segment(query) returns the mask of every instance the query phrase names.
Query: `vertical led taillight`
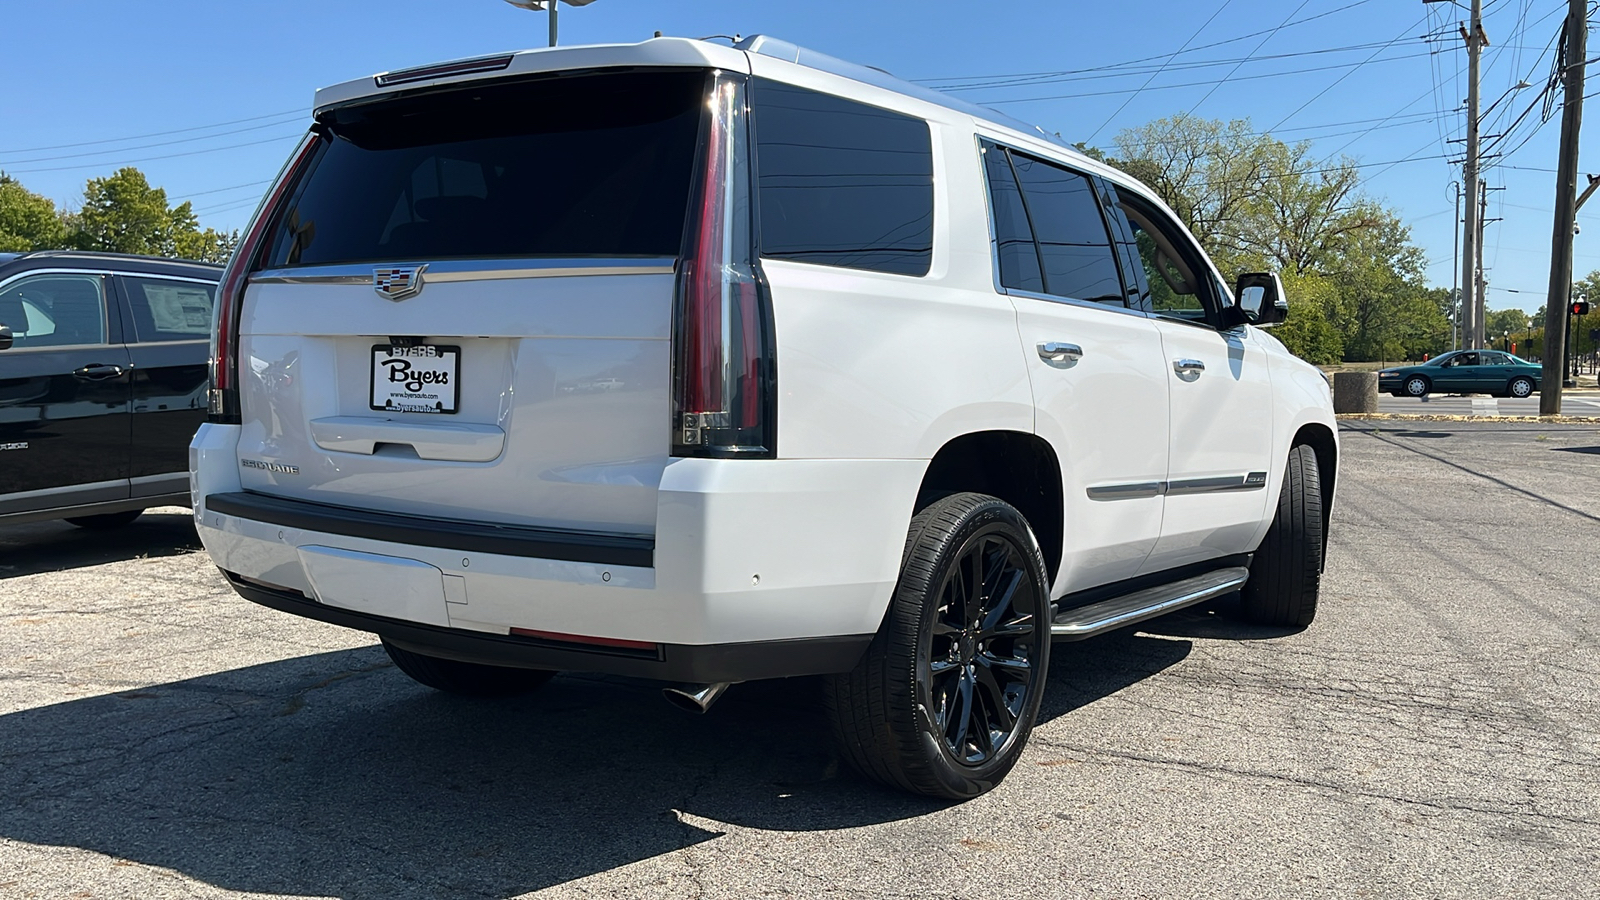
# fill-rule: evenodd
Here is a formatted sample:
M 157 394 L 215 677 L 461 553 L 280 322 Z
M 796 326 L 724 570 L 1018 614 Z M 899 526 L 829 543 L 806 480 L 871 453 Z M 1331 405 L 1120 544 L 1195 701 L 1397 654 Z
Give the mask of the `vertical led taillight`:
M 238 343 L 242 302 L 248 277 L 256 267 L 272 223 L 277 220 L 284 198 L 306 168 L 319 146 L 321 140 L 315 132 L 307 135 L 286 164 L 264 198 L 236 246 L 224 270 L 215 299 L 210 346 L 209 370 L 208 419 L 213 423 L 236 424 L 240 422 Z
M 775 408 L 773 339 L 765 287 L 756 261 L 749 111 L 744 79 L 720 74 L 713 76 L 698 184 L 678 276 L 675 322 L 673 452 L 677 456 L 768 457 L 774 455 Z

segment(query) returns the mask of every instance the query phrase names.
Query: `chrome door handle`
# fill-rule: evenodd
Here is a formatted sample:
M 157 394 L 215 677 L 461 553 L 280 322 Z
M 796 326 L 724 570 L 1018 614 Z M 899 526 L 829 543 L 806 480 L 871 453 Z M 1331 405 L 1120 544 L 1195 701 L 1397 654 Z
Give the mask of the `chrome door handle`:
M 1083 349 L 1078 345 L 1070 343 L 1050 341 L 1039 343 L 1037 349 L 1040 358 L 1048 364 L 1055 367 L 1068 368 L 1076 364 L 1083 356 Z
M 1176 373 L 1180 375 L 1190 374 L 1197 375 L 1204 371 L 1205 367 L 1203 361 L 1193 359 L 1186 358 L 1176 360 L 1172 363 Z
M 75 369 L 72 374 L 79 379 L 88 380 L 103 380 L 120 376 L 125 372 L 124 368 L 118 365 L 104 364 L 92 364 Z

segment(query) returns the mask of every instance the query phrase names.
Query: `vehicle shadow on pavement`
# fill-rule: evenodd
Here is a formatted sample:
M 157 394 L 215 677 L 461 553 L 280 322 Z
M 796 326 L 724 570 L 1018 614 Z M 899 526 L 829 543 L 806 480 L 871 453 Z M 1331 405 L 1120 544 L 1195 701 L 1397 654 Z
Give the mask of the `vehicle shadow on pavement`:
M 160 511 L 148 511 L 129 525 L 103 530 L 82 529 L 59 519 L 18 525 L 0 526 L 0 578 L 51 572 L 137 558 L 169 556 L 198 551 L 202 548 L 193 524 L 192 514 L 186 509 L 170 508 Z
M 934 813 L 948 805 L 883 789 L 843 769 L 829 742 L 814 678 L 737 685 L 706 717 L 691 716 L 665 704 L 654 684 L 607 677 L 560 676 L 530 696 L 490 702 L 451 697 L 416 686 L 392 667 L 378 647 L 303 656 L 130 691 L 74 700 L 0 716 L 0 838 L 36 845 L 82 848 L 134 864 L 162 867 L 227 890 L 353 898 L 516 896 L 717 839 L 727 824 L 765 830 L 806 831 L 873 825 Z M 1044 717 L 1054 718 L 1158 672 L 1188 654 L 1188 643 L 1129 634 L 1078 643 L 1053 668 Z
M 1277 639 L 1302 632 L 1306 628 L 1258 625 L 1245 621 L 1239 610 L 1239 595 L 1235 593 L 1208 602 L 1177 611 L 1136 626 L 1138 630 L 1154 635 L 1173 637 L 1242 641 Z

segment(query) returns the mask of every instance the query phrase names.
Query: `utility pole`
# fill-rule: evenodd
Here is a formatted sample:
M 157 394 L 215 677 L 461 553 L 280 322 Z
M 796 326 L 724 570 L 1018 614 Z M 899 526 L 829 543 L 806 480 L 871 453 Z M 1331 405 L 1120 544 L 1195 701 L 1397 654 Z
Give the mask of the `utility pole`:
M 1453 237 L 1452 282 L 1451 296 L 1453 305 L 1451 313 L 1452 337 L 1452 350 L 1460 349 L 1459 339 L 1462 307 L 1459 285 L 1459 253 L 1460 231 L 1456 230 Z M 1454 224 L 1458 230 L 1461 223 L 1461 185 L 1457 182 L 1452 182 L 1455 192 L 1455 215 Z
M 1563 83 L 1563 110 L 1552 239 L 1552 253 L 1547 307 L 1540 408 L 1540 415 L 1560 415 L 1561 397 L 1566 341 L 1568 303 L 1572 285 L 1572 258 L 1577 197 L 1578 153 L 1585 71 L 1588 0 L 1570 0 L 1561 55 Z
M 1481 49 L 1485 42 L 1481 19 L 1481 0 L 1472 0 L 1469 25 L 1465 32 L 1468 56 L 1468 80 L 1466 150 L 1463 192 L 1467 197 L 1463 237 L 1462 281 L 1464 289 L 1463 312 L 1463 346 L 1470 349 L 1482 346 L 1482 291 L 1480 282 L 1481 264 L 1480 217 L 1478 213 L 1479 177 L 1479 84 Z

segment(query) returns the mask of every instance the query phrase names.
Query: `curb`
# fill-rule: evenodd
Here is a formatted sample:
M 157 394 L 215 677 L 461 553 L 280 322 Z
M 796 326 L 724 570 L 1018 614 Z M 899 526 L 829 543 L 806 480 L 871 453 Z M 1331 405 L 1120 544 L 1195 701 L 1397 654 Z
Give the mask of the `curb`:
M 1335 418 L 1340 421 L 1410 421 L 1459 422 L 1503 422 L 1526 423 L 1568 424 L 1600 424 L 1600 416 L 1518 416 L 1512 415 L 1490 416 L 1468 415 L 1378 413 L 1338 413 Z

